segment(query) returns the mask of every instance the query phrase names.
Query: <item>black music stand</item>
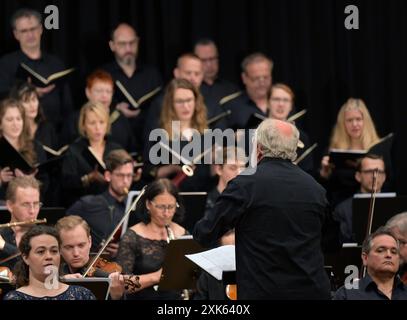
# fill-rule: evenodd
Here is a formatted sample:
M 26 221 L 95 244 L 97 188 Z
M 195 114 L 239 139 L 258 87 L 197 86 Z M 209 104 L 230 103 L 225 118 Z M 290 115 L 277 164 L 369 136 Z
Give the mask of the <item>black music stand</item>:
M 197 253 L 204 250 L 196 241 L 191 238 L 180 238 L 175 240 L 171 240 L 166 249 L 165 259 L 163 265 L 162 277 L 159 284 L 159 290 L 172 290 L 195 289 L 197 280 L 199 275 L 199 267 L 191 261 L 185 257 L 185 255 Z
M 371 231 L 374 232 L 379 227 L 385 225 L 390 218 L 397 214 L 407 210 L 407 196 L 395 196 L 395 194 L 388 194 L 391 196 L 383 196 L 384 194 L 377 194 L 376 197 Z M 362 244 L 366 236 L 367 230 L 367 223 L 371 198 L 362 198 L 354 197 L 352 204 L 352 228 L 353 238 L 358 244 Z
M 358 267 L 359 269 L 362 264 L 361 253 L 361 246 L 351 245 L 353 246 L 345 246 L 341 248 L 338 252 L 333 253 L 325 254 L 325 269 L 333 273 L 329 276 L 334 282 L 336 289 L 344 285 L 345 280 L 350 274 L 345 273 L 346 267 L 352 265 Z
M 80 286 L 84 287 L 90 290 L 95 296 L 97 300 L 107 300 L 109 295 L 111 281 L 112 280 L 108 278 L 88 277 L 84 278 L 68 279 L 60 280 L 63 282 L 69 285 L 73 285 Z

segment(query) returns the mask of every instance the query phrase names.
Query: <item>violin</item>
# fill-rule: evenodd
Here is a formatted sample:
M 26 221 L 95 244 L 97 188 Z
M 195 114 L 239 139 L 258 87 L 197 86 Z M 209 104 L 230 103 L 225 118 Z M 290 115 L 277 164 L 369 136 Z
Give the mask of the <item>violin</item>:
M 98 271 L 102 271 L 108 274 L 110 274 L 116 272 L 122 273 L 122 267 L 118 264 L 115 262 L 111 262 L 106 260 L 106 259 L 100 257 L 98 258 L 97 258 L 92 267 L 88 273 L 87 276 L 92 277 L 97 276 Z

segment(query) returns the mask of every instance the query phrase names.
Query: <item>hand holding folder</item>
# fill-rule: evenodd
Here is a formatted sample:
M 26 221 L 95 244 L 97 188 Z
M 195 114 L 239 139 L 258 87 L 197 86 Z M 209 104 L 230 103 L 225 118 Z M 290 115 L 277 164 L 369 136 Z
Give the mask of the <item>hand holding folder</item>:
M 17 77 L 25 79 L 30 78 L 34 85 L 41 88 L 50 86 L 52 84 L 58 84 L 66 80 L 66 76 L 70 75 L 75 69 L 73 68 L 68 69 L 59 71 L 51 74 L 47 76 L 42 75 L 27 65 L 21 62 L 19 69 L 17 71 Z
M 136 110 L 139 109 L 142 104 L 146 101 L 150 99 L 155 95 L 161 90 L 161 87 L 158 87 L 142 96 L 137 100 L 132 96 L 126 88 L 120 81 L 116 80 L 115 84 L 119 90 L 117 92 L 119 96 L 119 100 L 128 102 L 131 107 L 131 108 Z

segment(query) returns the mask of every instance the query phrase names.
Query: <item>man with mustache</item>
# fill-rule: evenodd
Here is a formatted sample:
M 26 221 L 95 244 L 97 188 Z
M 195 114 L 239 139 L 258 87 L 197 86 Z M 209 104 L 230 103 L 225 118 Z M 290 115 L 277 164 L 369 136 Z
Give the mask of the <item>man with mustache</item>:
M 156 68 L 146 65 L 142 65 L 137 62 L 140 38 L 133 27 L 125 23 L 120 23 L 117 27 L 112 30 L 109 46 L 115 57 L 114 61 L 102 67 L 113 76 L 114 82 L 119 81 L 136 101 L 147 94 L 153 92 L 162 85 L 162 78 Z M 148 109 L 147 105 L 151 100 L 147 100 L 142 104 L 146 107 L 137 110 L 131 107 L 127 100 L 125 100 L 119 94 L 118 88 L 115 92 L 114 100 L 117 109 L 121 112 L 129 119 L 130 123 L 135 131 L 137 150 L 140 151 L 143 143 L 142 136 L 144 125 L 145 110 Z

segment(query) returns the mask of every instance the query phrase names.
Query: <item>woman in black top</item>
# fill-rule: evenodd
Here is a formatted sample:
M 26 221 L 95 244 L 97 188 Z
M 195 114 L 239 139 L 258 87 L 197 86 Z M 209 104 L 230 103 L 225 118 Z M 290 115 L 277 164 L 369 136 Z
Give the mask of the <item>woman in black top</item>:
M 96 103 L 88 102 L 81 108 L 78 126 L 81 137 L 71 144 L 66 154 L 62 167 L 62 178 L 63 188 L 66 192 L 64 199 L 65 205 L 68 206 L 80 197 L 87 194 L 99 194 L 106 190 L 107 184 L 103 176 L 104 168 L 104 160 L 111 150 L 121 149 L 121 146 L 107 139 L 106 136 L 110 130 L 109 115 L 103 106 Z
M 160 179 L 153 182 L 147 187 L 144 197 L 140 200 L 140 204 L 144 207 L 145 211 L 144 221 L 138 223 L 127 230 L 120 242 L 119 250 L 117 258 L 117 262 L 122 266 L 124 274 L 131 274 L 138 275 L 140 287 L 136 293 L 127 295 L 127 299 L 181 299 L 181 292 L 155 290 L 154 286 L 158 284 L 160 280 L 167 246 L 170 239 L 175 239 L 186 234 L 186 230 L 172 220 L 180 221 L 183 210 L 178 206 L 179 201 L 177 188 L 167 179 Z

